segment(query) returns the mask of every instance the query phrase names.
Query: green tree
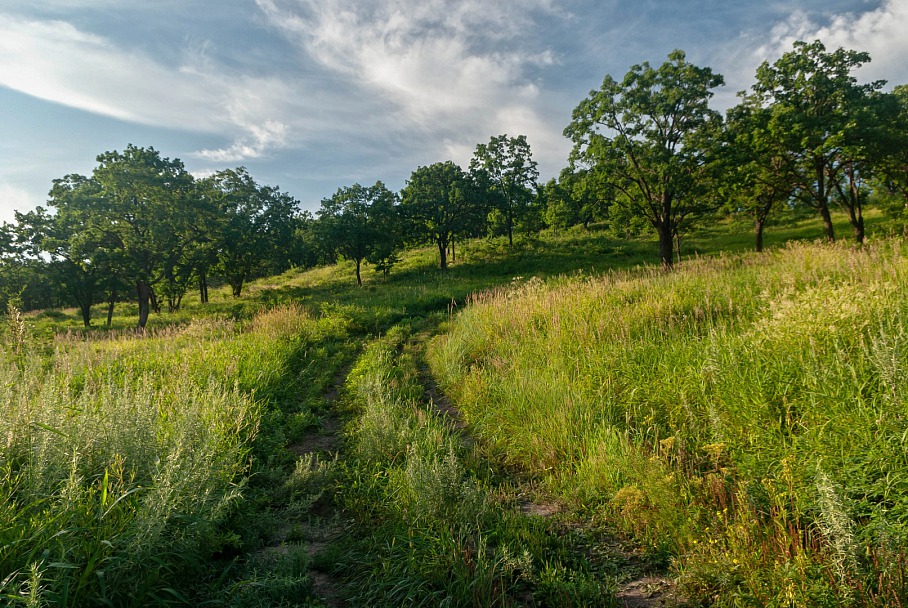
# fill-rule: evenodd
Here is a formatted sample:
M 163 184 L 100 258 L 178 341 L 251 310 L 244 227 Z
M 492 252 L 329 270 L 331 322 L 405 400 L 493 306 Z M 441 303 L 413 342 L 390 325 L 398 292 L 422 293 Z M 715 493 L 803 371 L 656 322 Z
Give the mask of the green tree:
M 882 199 L 886 210 L 897 216 L 904 216 L 908 210 L 908 85 L 898 85 L 890 93 L 885 95 L 883 103 L 888 107 L 883 114 L 882 134 L 880 140 L 883 150 L 882 156 L 878 159 L 875 180 L 876 190 Z
M 416 242 L 432 242 L 438 247 L 440 268 L 447 271 L 447 254 L 449 246 L 457 235 L 469 234 L 475 228 L 480 207 L 477 203 L 475 186 L 469 176 L 455 163 L 448 161 L 419 168 L 413 172 L 401 195 L 401 208 L 412 232 L 410 236 Z
M 139 307 L 138 327 L 145 327 L 155 295 L 154 286 L 166 278 L 179 258 L 174 256 L 174 251 L 181 251 L 187 238 L 187 227 L 193 214 L 189 201 L 193 186 L 193 179 L 180 160 L 164 158 L 153 148 L 141 148 L 130 145 L 122 152 L 106 152 L 98 156 L 98 164 L 91 177 L 99 185 L 99 207 L 89 220 L 88 228 L 94 233 L 93 237 L 111 249 L 111 262 L 122 269 L 135 285 Z
M 708 141 L 717 131 L 722 118 L 707 106 L 714 88 L 725 84 L 722 76 L 687 62 L 683 51 L 675 50 L 658 69 L 645 62 L 632 67 L 620 84 L 607 74 L 599 91 L 594 91 L 576 107 L 565 133 L 574 143 L 571 159 L 572 166 L 579 164 L 604 172 L 616 193 L 614 204 L 625 207 L 629 217 L 643 217 L 658 234 L 660 259 L 666 267 L 674 262 L 673 241 L 684 224 L 712 206 L 704 191 L 704 177 L 708 170 Z
M 389 271 L 394 262 L 396 252 L 400 247 L 401 239 L 396 207 L 397 197 L 380 181 L 368 188 L 358 184 L 338 190 L 332 197 L 323 199 L 318 213 L 317 230 L 327 249 L 338 253 L 355 264 L 356 283 L 362 287 L 361 266 L 363 260 L 380 265 L 383 271 Z
M 532 153 L 525 135 L 511 138 L 505 134 L 491 137 L 489 144 L 477 144 L 469 169 L 473 172 L 482 169 L 487 177 L 491 192 L 504 219 L 505 230 L 509 240 L 509 245 L 513 246 L 513 231 L 515 225 L 533 198 L 533 190 L 539 175 L 536 162 L 532 158 Z
M 788 151 L 781 146 L 770 130 L 771 112 L 767 109 L 744 102 L 728 111 L 720 156 L 720 166 L 723 177 L 719 184 L 720 193 L 726 202 L 726 209 L 732 212 L 749 214 L 754 220 L 755 250 L 762 251 L 765 225 L 771 211 L 779 204 L 790 199 L 795 192 L 794 177 L 788 170 L 791 165 Z
M 288 194 L 280 192 L 276 187 L 258 185 L 244 167 L 220 171 L 204 179 L 200 185 L 203 198 L 216 210 L 218 231 L 214 248 L 217 253 L 218 269 L 230 286 L 234 297 L 240 297 L 244 284 L 250 279 L 281 266 L 285 248 L 289 256 L 290 244 L 294 236 L 297 201 Z
M 547 219 L 551 225 L 564 228 L 579 224 L 588 229 L 592 222 L 607 219 L 610 202 L 614 197 L 606 177 L 602 171 L 591 169 L 577 169 L 573 170 L 569 168 L 562 171 L 556 189 L 546 193 L 547 203 Z
M 829 53 L 820 41 L 809 42 L 797 41 L 792 49 L 774 63 L 765 62 L 758 68 L 749 103 L 771 110 L 768 130 L 786 151 L 787 172 L 794 176 L 799 200 L 817 211 L 822 218 L 827 240 L 835 239 L 829 204 L 841 181 L 849 178 L 842 173 L 850 170 L 855 178 L 861 177 L 855 154 L 860 136 L 859 115 L 864 115 L 868 96 L 883 86 L 883 81 L 860 85 L 852 72 L 870 60 L 869 54 L 841 48 Z M 850 215 L 858 238 L 863 239 L 862 218 L 857 213 Z M 854 199 L 853 204 L 860 204 L 860 200 Z M 846 205 L 846 199 L 839 200 Z
M 32 243 L 36 252 L 43 252 L 49 257 L 48 270 L 55 287 L 77 304 L 85 327 L 91 326 L 91 308 L 96 302 L 109 269 L 98 263 L 98 259 L 103 259 L 100 246 L 93 239 L 94 232 L 88 229 L 87 221 L 92 209 L 97 206 L 98 184 L 92 180 L 82 175 L 68 175 L 62 179 L 55 180 L 50 192 L 49 205 L 57 210 L 52 216 L 41 206 L 30 212 L 16 214 L 17 226 L 23 239 Z

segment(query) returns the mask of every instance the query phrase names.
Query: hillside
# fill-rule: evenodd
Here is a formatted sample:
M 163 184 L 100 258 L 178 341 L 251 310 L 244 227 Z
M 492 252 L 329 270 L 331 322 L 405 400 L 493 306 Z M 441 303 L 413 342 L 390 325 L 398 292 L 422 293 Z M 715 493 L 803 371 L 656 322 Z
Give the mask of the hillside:
M 889 228 L 874 215 L 866 248 L 778 241 L 817 236 L 815 221 L 768 231 L 769 254 L 743 253 L 751 237 L 737 225 L 715 225 L 683 241 L 689 257 L 670 273 L 657 268 L 652 242 L 614 239 L 581 229 L 514 244 L 482 240 L 463 244 L 447 273 L 437 272 L 432 250 L 410 251 L 390 276 L 366 274 L 364 288 L 354 286 L 352 264 L 288 273 L 250 284 L 242 299 L 214 289 L 209 305 L 189 301 L 180 312 L 151 317 L 147 333 L 135 333 L 136 306 L 119 304 L 113 330 L 81 330 L 77 311 L 47 311 L 7 318 L 3 345 L 0 488 L 0 597 L 20 605 L 207 605 L 218 606 L 419 605 L 542 606 L 661 605 L 898 605 L 906 600 L 906 458 L 904 313 L 908 313 L 908 255 L 901 240 L 878 238 Z

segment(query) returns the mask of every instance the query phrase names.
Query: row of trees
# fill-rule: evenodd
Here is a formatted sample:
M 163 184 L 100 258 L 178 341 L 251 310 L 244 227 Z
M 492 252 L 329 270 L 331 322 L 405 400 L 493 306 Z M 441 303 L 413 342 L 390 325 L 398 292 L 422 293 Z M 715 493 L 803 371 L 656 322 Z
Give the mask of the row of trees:
M 203 303 L 208 299 L 208 281 L 212 274 L 230 285 L 235 296 L 239 296 L 245 282 L 254 276 L 282 271 L 291 265 L 313 261 L 297 236 L 308 218 L 299 212 L 297 201 L 277 188 L 257 184 L 245 169 L 228 169 L 198 180 L 186 171 L 181 161 L 162 157 L 155 149 L 129 146 L 122 152 L 112 151 L 97 156 L 98 164 L 90 176 L 73 174 L 54 181 L 47 205 L 26 213 L 17 213 L 15 224 L 4 224 L 0 244 L 5 294 L 22 297 L 27 308 L 65 303 L 79 306 L 85 326 L 89 326 L 92 305 L 105 301 L 109 304 L 108 323 L 115 303 L 126 293 L 133 292 L 139 304 L 139 326 L 143 328 L 152 309 L 159 310 L 163 300 L 171 312 L 179 308 L 184 295 L 196 283 Z
M 408 245 L 430 243 L 437 247 L 441 270 L 447 270 L 449 252 L 455 255 L 455 240 L 489 234 L 505 234 L 512 245 L 515 228 L 526 216 L 536 200 L 538 170 L 525 136 L 511 137 L 500 135 L 490 139 L 489 144 L 478 144 L 467 172 L 451 161 L 417 168 L 412 174 L 407 184 L 399 194 L 392 193 L 380 182 L 369 188 L 357 184 L 340 189 L 330 198 L 323 200 L 314 228 L 323 250 L 337 253 L 354 262 L 357 282 L 362 284 L 360 267 L 364 260 L 370 262 L 380 271 L 389 272 L 400 249 Z
M 437 247 L 441 269 L 446 269 L 456 241 L 487 234 L 505 236 L 513 245 L 515 231 L 605 222 L 613 231 L 631 233 L 647 227 L 658 235 L 660 260 L 667 266 L 673 265 L 675 240 L 698 221 L 717 212 L 748 214 L 754 220 L 757 249 L 761 249 L 764 225 L 774 209 L 799 207 L 814 210 L 822 219 L 828 240 L 835 239 L 829 205 L 838 204 L 848 215 L 859 243 L 864 239 L 863 210 L 871 196 L 892 201 L 893 209 L 904 211 L 908 195 L 908 86 L 884 94 L 882 81 L 859 85 L 853 72 L 871 59 L 868 54 L 840 49 L 829 53 L 820 42 L 799 43 L 775 62 L 760 65 L 754 85 L 724 117 L 708 106 L 723 78 L 710 69 L 690 64 L 682 51 L 674 51 L 658 69 L 646 63 L 632 67 L 621 82 L 609 76 L 578 105 L 564 134 L 575 143 L 566 170 L 545 185 L 537 184 L 539 173 L 526 137 L 497 136 L 476 147 L 467 171 L 450 161 L 417 168 L 399 194 L 382 184 L 345 186 L 323 201 L 315 216 L 299 210 L 297 200 L 275 187 L 258 185 L 244 168 L 229 169 L 195 180 L 178 159 L 163 158 L 155 149 L 133 147 L 100 155 L 92 176 L 70 175 L 54 181 L 46 208 L 16 215 L 16 223 L 0 229 L 0 278 L 8 294 L 19 287 L 28 308 L 77 303 L 87 326 L 92 305 L 106 301 L 110 313 L 123 294 L 133 292 L 139 304 L 139 326 L 163 300 L 174 311 L 194 283 L 206 303 L 210 279 L 228 284 L 236 297 L 250 278 L 343 258 L 354 261 L 356 281 L 362 285 L 362 262 L 389 273 L 403 246 L 430 243 Z
M 895 206 L 904 208 L 908 187 L 908 90 L 904 85 L 889 93 L 882 92 L 884 80 L 860 85 L 853 72 L 871 59 L 867 53 L 840 49 L 829 53 L 821 42 L 798 42 L 775 63 L 763 62 L 750 91 L 740 93 L 741 102 L 723 117 L 708 106 L 713 90 L 724 83 L 722 76 L 687 62 L 683 51 L 674 51 L 658 69 L 646 63 L 632 67 L 620 83 L 609 76 L 574 111 L 565 133 L 574 143 L 569 166 L 559 182 L 550 182 L 546 188 L 559 215 L 554 219 L 610 217 L 612 221 L 644 221 L 658 234 L 661 263 L 673 264 L 673 240 L 698 219 L 719 209 L 753 215 L 758 250 L 762 248 L 763 228 L 771 211 L 781 206 L 802 206 L 815 210 L 823 220 L 827 240 L 835 240 L 829 205 L 837 204 L 848 214 L 858 244 L 864 241 L 863 210 L 871 195 L 900 197 Z
M 109 325 L 115 303 L 131 292 L 138 303 L 140 328 L 165 302 L 169 311 L 178 310 L 186 293 L 196 284 L 201 302 L 207 302 L 209 280 L 228 284 L 235 298 L 251 278 L 336 260 L 338 256 L 354 261 L 357 282 L 362 285 L 361 264 L 366 260 L 380 271 L 389 272 L 404 245 L 437 242 L 443 270 L 447 267 L 447 252 L 457 238 L 483 235 L 491 222 L 511 239 L 522 210 L 531 202 L 538 173 L 525 138 L 501 136 L 479 145 L 469 174 L 450 162 L 418 168 L 401 194 L 392 192 L 380 182 L 367 188 L 356 183 L 323 200 L 316 217 L 300 211 L 298 201 L 275 187 L 258 185 L 244 168 L 223 170 L 201 179 L 192 178 L 179 159 L 164 158 L 157 150 L 129 145 L 124 152 L 107 152 L 97 157 L 98 164 L 90 176 L 73 174 L 54 181 L 46 207 L 16 214 L 15 224 L 5 224 L 0 231 L 0 277 L 4 299 L 19 297 L 27 309 L 69 304 L 78 305 L 85 325 L 90 326 L 92 306 L 107 302 Z

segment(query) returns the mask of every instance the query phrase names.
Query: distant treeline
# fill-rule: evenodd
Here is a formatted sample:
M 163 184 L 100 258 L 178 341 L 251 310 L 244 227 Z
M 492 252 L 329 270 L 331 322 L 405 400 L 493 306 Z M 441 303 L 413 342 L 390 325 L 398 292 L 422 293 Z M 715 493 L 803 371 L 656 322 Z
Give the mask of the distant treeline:
M 829 209 L 836 204 L 847 214 L 857 243 L 864 242 L 864 209 L 871 200 L 900 215 L 908 203 L 908 84 L 883 92 L 884 81 L 860 84 L 853 72 L 871 59 L 868 54 L 839 48 L 831 53 L 817 41 L 797 43 L 774 63 L 764 62 L 757 70 L 755 84 L 724 117 L 708 107 L 714 89 L 725 84 L 721 75 L 687 62 L 684 52 L 675 50 L 661 66 L 635 65 L 620 82 L 609 76 L 576 107 L 564 134 L 575 143 L 567 165 L 558 178 L 539 185 L 537 165 L 525 136 L 497 136 L 477 146 L 467 171 L 450 161 L 417 168 L 401 192 L 392 192 L 382 183 L 341 187 L 314 215 L 300 210 L 297 200 L 275 187 L 258 185 L 244 168 L 228 169 L 202 179 L 193 178 L 178 159 L 163 158 L 156 149 L 131 146 L 99 155 L 92 176 L 68 175 L 53 182 L 46 208 L 16 214 L 16 221 L 0 228 L 0 306 L 10 302 L 27 309 L 78 304 L 87 326 L 93 304 L 113 305 L 126 295 L 139 301 L 139 326 L 145 326 L 150 310 L 178 309 L 185 294 L 194 287 L 206 303 L 209 284 L 228 284 L 237 298 L 248 279 L 334 261 L 340 257 L 354 261 L 359 284 L 364 260 L 380 272 L 390 272 L 402 248 L 430 243 L 437 247 L 440 267 L 445 270 L 456 241 L 485 235 L 506 236 L 512 245 L 515 234 L 601 222 L 618 234 L 632 235 L 648 229 L 658 234 L 660 259 L 666 267 L 674 264 L 676 238 L 705 218 L 727 213 L 751 216 L 759 251 L 767 219 L 778 209 L 806 208 L 819 214 L 828 240 L 835 238 Z

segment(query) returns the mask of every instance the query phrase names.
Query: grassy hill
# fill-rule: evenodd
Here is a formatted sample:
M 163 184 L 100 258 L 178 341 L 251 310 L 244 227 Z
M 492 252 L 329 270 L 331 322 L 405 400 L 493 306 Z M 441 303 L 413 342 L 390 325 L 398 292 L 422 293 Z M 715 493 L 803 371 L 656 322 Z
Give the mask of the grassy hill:
M 8 316 L 0 361 L 0 598 L 21 605 L 525 605 L 550 606 L 649 605 L 686 600 L 690 605 L 898 605 L 905 602 L 908 499 L 905 393 L 908 252 L 879 215 L 869 218 L 870 245 L 862 249 L 809 243 L 820 231 L 814 219 L 777 226 L 766 235 L 774 250 L 764 255 L 745 253 L 751 241 L 746 224 L 720 223 L 682 240 L 686 259 L 670 274 L 657 268 L 653 242 L 578 230 L 521 240 L 513 250 L 498 240 L 463 243 L 449 272 L 438 272 L 431 249 L 410 251 L 390 276 L 372 275 L 357 289 L 351 265 L 290 272 L 252 283 L 240 300 L 213 290 L 210 305 L 189 301 L 179 313 L 153 316 L 147 333 L 135 334 L 136 307 L 120 303 L 112 329 L 82 330 L 74 310 Z

